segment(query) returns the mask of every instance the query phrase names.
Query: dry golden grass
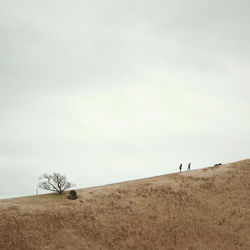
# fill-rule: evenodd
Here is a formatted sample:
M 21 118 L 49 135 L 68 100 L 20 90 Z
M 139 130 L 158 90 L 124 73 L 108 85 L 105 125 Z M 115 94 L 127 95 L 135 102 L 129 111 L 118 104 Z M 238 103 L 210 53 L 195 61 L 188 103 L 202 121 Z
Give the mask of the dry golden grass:
M 184 250 L 211 250 L 224 249 L 229 250 L 250 249 L 250 159 L 216 167 L 169 175 L 87 189 L 78 190 L 79 200 L 66 200 L 66 195 L 60 196 L 55 194 L 34 196 L 30 197 L 5 200 L 0 201 L 0 249 L 9 250 L 20 249 L 67 249 L 71 250 L 78 249 L 144 249 L 152 250 L 156 249 L 173 250 L 179 249 Z

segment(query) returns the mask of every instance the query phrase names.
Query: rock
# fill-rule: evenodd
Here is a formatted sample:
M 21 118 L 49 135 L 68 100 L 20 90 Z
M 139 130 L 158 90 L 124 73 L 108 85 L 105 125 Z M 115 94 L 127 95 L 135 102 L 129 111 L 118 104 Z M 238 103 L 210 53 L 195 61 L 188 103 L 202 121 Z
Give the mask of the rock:
M 77 198 L 77 192 L 75 190 L 71 190 L 69 193 L 69 194 L 68 198 L 72 200 L 78 199 Z
M 222 165 L 222 163 L 218 163 L 213 166 L 218 166 Z

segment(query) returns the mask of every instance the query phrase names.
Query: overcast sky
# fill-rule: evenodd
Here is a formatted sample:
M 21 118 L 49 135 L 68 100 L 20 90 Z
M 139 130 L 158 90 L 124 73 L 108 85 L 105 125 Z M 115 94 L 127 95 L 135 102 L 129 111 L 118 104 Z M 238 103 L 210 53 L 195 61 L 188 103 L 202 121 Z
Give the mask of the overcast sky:
M 230 162 L 249 158 L 250 140 L 250 69 L 250 0 L 178 0 L 174 1 L 166 0 L 80 0 L 69 1 L 61 0 L 0 0 L 0 184 L 0 198 L 35 194 L 40 174 L 58 172 L 64 174 L 80 188 L 164 174 L 178 171 L 178 166 L 182 162 L 185 168 L 190 160 L 194 169 L 210 166 L 218 162 Z

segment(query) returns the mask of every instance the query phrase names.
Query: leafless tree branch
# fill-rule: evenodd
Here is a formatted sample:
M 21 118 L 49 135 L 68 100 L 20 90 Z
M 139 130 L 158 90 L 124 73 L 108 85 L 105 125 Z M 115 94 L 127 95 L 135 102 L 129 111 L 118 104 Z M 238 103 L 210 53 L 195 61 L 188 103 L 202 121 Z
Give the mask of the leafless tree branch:
M 42 189 L 52 191 L 57 192 L 60 194 L 62 194 L 65 190 L 75 186 L 73 183 L 67 181 L 66 176 L 62 175 L 58 173 L 53 173 L 53 175 L 49 175 L 45 173 L 40 178 L 39 176 L 39 180 L 46 180 L 44 181 L 39 183 L 38 187 Z

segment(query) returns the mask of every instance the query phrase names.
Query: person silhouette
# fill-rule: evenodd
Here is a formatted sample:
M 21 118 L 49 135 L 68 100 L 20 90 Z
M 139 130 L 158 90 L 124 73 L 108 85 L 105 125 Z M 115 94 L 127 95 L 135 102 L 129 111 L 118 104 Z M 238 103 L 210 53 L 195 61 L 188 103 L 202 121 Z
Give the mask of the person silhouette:
M 180 164 L 179 169 L 181 173 L 182 170 L 182 164 Z
M 191 163 L 191 161 L 188 165 L 187 171 L 190 171 Z

